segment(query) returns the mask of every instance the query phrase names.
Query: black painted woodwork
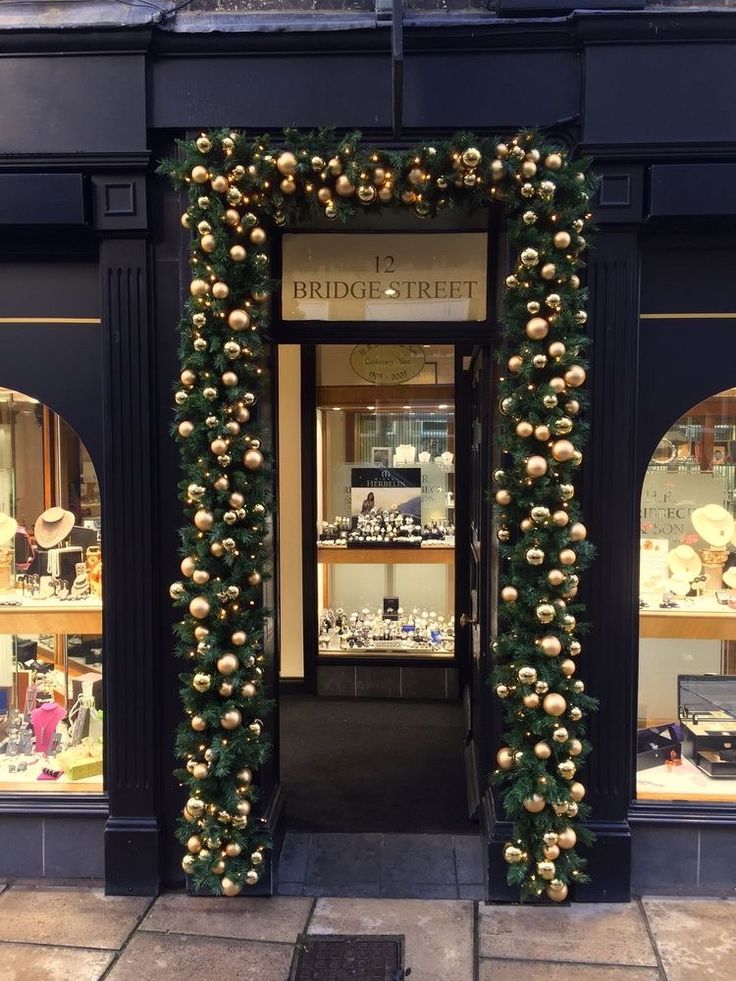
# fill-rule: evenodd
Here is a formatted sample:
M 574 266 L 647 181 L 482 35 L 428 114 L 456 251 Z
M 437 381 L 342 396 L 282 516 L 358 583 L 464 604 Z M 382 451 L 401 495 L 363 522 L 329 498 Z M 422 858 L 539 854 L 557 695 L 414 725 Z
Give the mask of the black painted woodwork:
M 722 163 L 658 164 L 653 165 L 650 172 L 651 192 L 649 211 L 650 217 L 678 217 L 686 216 L 709 217 L 714 216 L 723 217 L 736 215 L 736 163 Z
M 17 225 L 84 225 L 87 220 L 84 180 L 81 174 L 47 174 L 0 174 L 0 224 Z

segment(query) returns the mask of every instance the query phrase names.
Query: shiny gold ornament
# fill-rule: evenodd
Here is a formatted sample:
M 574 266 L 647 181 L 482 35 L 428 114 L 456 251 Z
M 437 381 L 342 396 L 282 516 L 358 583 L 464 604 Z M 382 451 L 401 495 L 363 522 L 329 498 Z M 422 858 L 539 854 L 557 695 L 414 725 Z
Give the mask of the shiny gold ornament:
M 254 571 L 249 574 L 248 579 L 248 583 L 252 586 L 258 586 L 262 581 L 262 576 L 258 571 Z
M 550 515 L 549 509 L 545 506 L 536 505 L 532 508 L 530 514 L 534 522 L 538 524 L 544 524 L 549 519 Z
M 239 727 L 242 723 L 242 714 L 236 709 L 231 709 L 223 714 L 220 718 L 220 724 L 223 729 L 229 730 L 233 730 Z
M 534 745 L 534 752 L 536 757 L 540 759 L 549 759 L 552 753 L 552 749 L 546 742 L 540 741 Z
M 495 689 L 496 694 L 499 698 L 503 699 L 507 698 L 509 694 L 509 690 L 507 686 L 503 684 L 498 684 Z
M 189 607 L 189 611 L 192 616 L 197 619 L 205 619 L 208 615 L 210 611 L 210 605 L 206 598 L 202 596 L 195 596 L 190 602 Z
M 247 826 L 248 820 L 247 816 L 239 815 L 234 815 L 231 820 L 231 823 L 234 829 L 242 830 Z
M 549 331 L 549 325 L 546 319 L 539 317 L 534 317 L 527 322 L 525 330 L 528 337 L 533 340 L 541 340 L 546 337 Z
M 571 500 L 574 496 L 575 490 L 573 485 L 569 484 L 561 484 L 559 487 L 560 495 L 563 501 L 567 501 Z
M 529 198 L 534 197 L 534 188 L 532 184 L 527 182 L 521 185 L 520 192 L 522 197 Z
M 246 873 L 245 879 L 247 885 L 252 886 L 258 883 L 260 877 L 258 872 L 250 868 Z
M 533 431 L 533 427 L 530 422 L 524 421 L 520 421 L 515 428 L 516 434 L 521 438 L 526 438 L 532 435 Z
M 250 449 L 243 455 L 243 462 L 246 468 L 250 470 L 255 470 L 260 468 L 264 462 L 263 454 L 258 449 Z
M 540 308 L 540 304 L 536 301 L 529 301 L 527 304 L 527 310 L 531 315 L 535 315 L 539 312 Z
M 556 435 L 566 435 L 570 433 L 573 427 L 573 423 L 567 416 L 563 416 L 556 420 L 555 420 L 553 424 Z
M 575 365 L 570 367 L 565 373 L 564 378 L 567 385 L 574 388 L 579 387 L 585 382 L 586 376 L 585 370 L 580 366 Z
M 543 653 L 548 657 L 556 657 L 561 653 L 562 645 L 558 637 L 551 635 L 546 635 L 540 639 L 539 646 Z
M 585 795 L 585 787 L 579 782 L 574 782 L 570 788 L 570 794 L 574 801 L 578 802 L 582 801 Z
M 229 897 L 233 897 L 239 895 L 242 887 L 228 877 L 224 877 L 221 882 L 221 887 L 223 895 Z
M 581 326 L 587 323 L 588 317 L 587 312 L 583 310 L 579 310 L 575 315 L 575 319 L 577 324 Z
M 571 720 L 576 721 L 576 722 L 581 720 L 583 715 L 582 710 L 576 706 L 570 709 L 570 716 Z
M 548 281 L 553 279 L 557 276 L 557 271 L 555 265 L 551 263 L 547 263 L 542 266 L 540 272 L 541 278 Z
M 577 837 L 575 831 L 569 827 L 558 833 L 558 844 L 561 849 L 569 849 L 574 847 L 577 841 Z
M 233 653 L 225 653 L 217 660 L 217 669 L 220 674 L 227 676 L 229 676 L 239 669 L 239 660 Z
M 512 751 L 507 747 L 503 747 L 497 752 L 496 759 L 499 768 L 506 771 L 511 769 L 513 767 L 514 759 Z
M 575 774 L 576 770 L 575 764 L 570 760 L 563 760 L 558 765 L 557 769 L 561 776 L 565 779 L 571 780 Z
M 257 850 L 252 853 L 250 857 L 251 863 L 255 865 L 259 865 L 263 864 L 264 858 L 263 852 Z
M 552 394 L 548 394 L 543 396 L 542 402 L 545 408 L 549 409 L 553 408 L 557 405 L 558 401 L 556 395 Z
M 568 614 L 563 617 L 563 626 L 566 632 L 570 633 L 574 630 L 576 625 L 576 621 L 575 617 L 570 614 Z
M 553 732 L 553 740 L 556 742 L 561 744 L 567 742 L 569 738 L 568 730 L 564 727 L 557 727 Z
M 186 556 L 181 562 L 180 567 L 182 574 L 189 578 L 191 577 L 193 572 L 196 567 L 196 559 L 192 556 Z
M 532 225 L 536 223 L 537 219 L 537 215 L 534 211 L 528 210 L 523 213 L 522 218 L 523 222 L 527 225 Z
M 542 879 L 549 880 L 553 879 L 556 873 L 556 868 L 553 862 L 548 860 L 538 862 L 536 867 L 537 873 Z
M 573 684 L 573 689 L 576 693 L 580 694 L 584 692 L 585 688 L 583 681 L 578 679 Z
M 244 784 L 250 784 L 252 780 L 252 771 L 248 768 L 244 768 L 236 774 L 236 780 Z
M 555 609 L 551 604 L 546 603 L 536 606 L 536 618 L 542 623 L 550 623 L 555 617 Z
M 529 666 L 524 666 L 518 670 L 518 674 L 517 674 L 519 681 L 523 684 L 534 684 L 537 679 L 537 670 Z
M 533 794 L 531 797 L 527 798 L 523 801 L 523 807 L 530 813 L 539 813 L 544 810 L 546 803 L 545 799 L 541 796 L 537 794 Z
M 207 168 L 201 165 L 197 165 L 191 170 L 191 180 L 198 184 L 205 184 L 209 178 L 209 174 Z
M 169 588 L 169 593 L 171 598 L 175 600 L 181 599 L 185 594 L 185 588 L 183 583 L 179 582 L 173 582 Z
M 526 472 L 530 477 L 537 478 L 546 474 L 548 466 L 545 458 L 537 455 L 533 455 L 526 460 L 525 468 Z
M 502 527 L 497 530 L 497 536 L 498 540 L 502 542 L 506 542 L 510 540 L 510 531 L 506 528 Z
M 190 854 L 186 854 L 182 859 L 181 864 L 182 870 L 188 875 L 192 874 L 194 870 L 196 864 L 196 860 L 194 856 Z
M 533 547 L 526 551 L 525 558 L 528 564 L 533 565 L 540 565 L 544 562 L 545 554 L 541 548 Z
M 572 656 L 576 656 L 580 653 L 581 649 L 581 644 L 577 641 L 572 641 L 569 646 L 569 651 Z
M 507 603 L 511 603 L 515 602 L 518 598 L 518 591 L 515 587 L 511 586 L 507 586 L 502 589 L 501 593 L 501 597 L 503 601 Z
M 572 415 L 577 415 L 580 410 L 580 404 L 578 400 L 572 399 L 565 403 L 565 411 Z
M 557 816 L 563 816 L 567 815 L 568 807 L 567 802 L 560 802 L 552 805 L 554 811 Z
M 513 289 L 519 286 L 519 281 L 517 277 L 513 274 L 506 277 L 505 282 L 506 288 Z
M 517 864 L 524 860 L 524 852 L 519 848 L 509 842 L 504 848 L 504 852 L 503 853 L 505 861 L 509 864 Z
M 175 393 L 175 403 L 180 406 L 186 403 L 189 397 L 188 392 L 181 390 Z
M 573 801 L 569 801 L 567 805 L 567 809 L 566 816 L 573 818 L 577 816 L 579 811 L 579 807 L 577 803 Z
M 207 692 L 211 686 L 212 680 L 210 675 L 200 672 L 195 674 L 192 681 L 193 688 L 199 692 Z
M 559 554 L 559 561 L 564 565 L 573 565 L 576 561 L 577 556 L 575 552 L 571 549 L 563 549 Z
M 539 255 L 536 249 L 528 248 L 523 250 L 520 256 L 520 259 L 523 265 L 530 267 L 535 266 L 539 260 Z
M 477 167 L 481 159 L 481 153 L 476 147 L 468 147 L 461 155 L 462 162 L 466 167 L 473 168 Z
M 563 714 L 567 707 L 567 703 L 563 696 L 557 693 L 550 693 L 545 696 L 542 704 L 545 712 L 550 716 L 557 717 Z
M 357 189 L 357 195 L 360 201 L 365 204 L 373 202 L 377 195 L 375 187 L 368 185 L 359 185 Z
M 510 414 L 513 404 L 513 400 L 509 397 L 502 399 L 500 404 L 500 408 L 502 413 L 506 415 Z

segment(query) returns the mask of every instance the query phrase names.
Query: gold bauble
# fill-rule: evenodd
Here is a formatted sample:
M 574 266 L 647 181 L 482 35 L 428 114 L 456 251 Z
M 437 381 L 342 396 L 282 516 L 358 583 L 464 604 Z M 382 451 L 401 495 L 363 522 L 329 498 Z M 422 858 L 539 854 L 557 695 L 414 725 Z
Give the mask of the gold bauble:
M 523 666 L 518 670 L 517 677 L 522 684 L 534 684 L 537 679 L 537 672 L 535 668 L 528 666 Z
M 212 453 L 216 455 L 221 455 L 227 452 L 228 444 L 224 439 L 218 438 L 211 442 L 210 447 Z
M 571 633 L 575 628 L 576 624 L 576 620 L 574 616 L 569 614 L 563 617 L 563 626 L 566 632 Z
M 543 636 L 539 643 L 540 648 L 545 655 L 549 657 L 556 657 L 561 653 L 562 645 L 558 637 L 551 635 Z
M 195 596 L 190 602 L 189 607 L 189 611 L 192 616 L 197 619 L 205 619 L 208 615 L 210 611 L 210 605 L 206 598 L 202 596 Z
M 538 425 L 534 430 L 534 435 L 536 439 L 540 441 L 545 442 L 550 439 L 550 432 L 549 428 L 545 425 Z
M 503 699 L 507 698 L 509 694 L 509 690 L 507 686 L 503 684 L 498 684 L 495 689 L 496 694 L 499 698 Z
M 233 730 L 239 727 L 242 723 L 242 714 L 236 709 L 232 709 L 220 716 L 220 724 L 223 729 L 229 730 Z
M 217 669 L 220 674 L 228 676 L 238 670 L 239 664 L 239 659 L 233 654 L 228 652 L 222 655 L 217 662 Z
M 192 422 L 188 420 L 184 420 L 179 424 L 178 429 L 178 434 L 184 438 L 188 438 L 194 430 L 194 426 Z
M 277 168 L 281 174 L 289 176 L 295 173 L 297 166 L 297 158 L 291 151 L 284 151 L 277 157 L 276 164 Z
M 473 168 L 477 167 L 481 159 L 481 153 L 476 147 L 470 147 L 463 151 L 461 156 L 462 162 L 466 167 Z
M 230 879 L 226 877 L 224 877 L 221 882 L 221 887 L 223 895 L 229 897 L 237 896 L 241 891 L 241 886 Z
M 556 266 L 552 263 L 546 263 L 541 267 L 540 272 L 541 278 L 548 281 L 554 279 L 557 274 Z
M 259 873 L 253 869 L 249 869 L 246 874 L 245 879 L 247 884 L 251 886 L 257 884 L 260 878 Z
M 537 172 L 537 167 L 533 160 L 526 160 L 522 162 L 520 170 L 523 177 L 527 178 L 531 178 L 535 176 Z
M 192 556 L 187 556 L 181 561 L 180 567 L 182 574 L 188 578 L 191 577 L 196 567 L 196 559 Z
M 183 583 L 179 582 L 173 582 L 169 588 L 169 593 L 171 598 L 175 600 L 181 599 L 185 593 L 185 587 Z
M 573 425 L 572 421 L 566 415 L 555 420 L 553 426 L 554 424 L 555 433 L 559 435 L 565 435 L 571 432 Z
M 577 324 L 581 326 L 587 323 L 588 315 L 586 311 L 580 309 L 575 315 L 575 319 Z
M 500 769 L 505 770 L 509 770 L 513 767 L 514 759 L 512 751 L 507 747 L 503 747 L 497 752 L 496 759 L 497 763 Z
M 534 745 L 534 752 L 538 759 L 549 759 L 552 753 L 552 749 L 546 742 L 540 741 Z
M 292 178 L 284 178 L 280 183 L 280 189 L 283 195 L 289 196 L 296 193 L 297 187 L 295 183 Z
M 582 801 L 585 795 L 585 787 L 579 782 L 573 782 L 570 788 L 570 794 L 572 798 L 576 803 Z
M 379 188 L 378 194 L 379 200 L 384 203 L 387 203 L 391 201 L 393 197 L 393 187 L 389 182 Z
M 543 396 L 542 402 L 545 408 L 551 409 L 557 406 L 558 400 L 556 395 L 551 393 Z
M 569 738 L 568 730 L 564 727 L 557 727 L 553 732 L 553 740 L 560 744 L 567 742 Z
M 243 631 L 235 631 L 231 636 L 231 642 L 236 646 L 242 646 L 246 643 L 247 639 L 247 634 Z
M 522 219 L 524 223 L 528 225 L 532 225 L 536 223 L 537 219 L 537 215 L 534 211 L 528 210 L 522 214 Z
M 577 841 L 577 837 L 575 831 L 569 827 L 558 833 L 558 839 L 557 843 L 561 849 L 569 849 L 574 847 Z
M 249 815 L 251 811 L 251 806 L 250 801 L 244 800 L 239 802 L 236 806 L 236 810 L 238 814 L 243 815 Z
M 556 248 L 563 250 L 568 248 L 571 242 L 571 238 L 568 232 L 560 229 L 554 236 L 553 241 Z
M 232 694 L 234 689 L 232 683 L 227 681 L 222 681 L 218 687 L 218 693 L 221 697 L 225 698 L 229 698 Z
M 544 710 L 549 716 L 557 717 L 563 714 L 567 707 L 567 703 L 563 696 L 557 693 L 549 693 L 544 698 L 542 705 Z
M 573 274 L 570 278 L 569 283 L 570 281 L 570 286 L 574 289 L 580 288 L 580 280 L 577 275 Z
M 228 317 L 228 324 L 231 329 L 235 331 L 239 331 L 246 330 L 250 324 L 250 317 L 247 311 L 238 308 L 231 311 Z
M 566 347 L 561 341 L 555 341 L 550 344 L 548 348 L 548 352 L 550 356 L 556 359 L 561 358 L 566 352 Z
M 571 818 L 576 817 L 579 811 L 579 807 L 577 803 L 573 801 L 569 801 L 567 805 L 567 816 Z
M 262 851 L 256 851 L 251 854 L 250 859 L 253 865 L 259 865 L 263 864 L 264 856 Z
M 246 468 L 250 470 L 255 470 L 261 467 L 264 461 L 263 453 L 256 449 L 250 449 L 243 455 L 243 462 Z
M 252 773 L 251 769 L 246 767 L 239 771 L 236 775 L 236 780 L 244 784 L 249 784 L 252 780 Z
M 524 854 L 522 850 L 513 844 L 510 843 L 505 846 L 503 854 L 505 861 L 509 864 L 518 864 L 523 860 Z
M 535 611 L 537 619 L 542 623 L 551 623 L 555 616 L 555 608 L 550 604 L 544 603 L 537 606 Z
M 518 355 L 512 355 L 508 360 L 507 364 L 508 370 L 512 373 L 518 373 L 523 366 L 523 359 Z
M 554 171 L 560 170 L 563 162 L 562 157 L 559 153 L 549 153 L 544 160 L 544 164 L 547 169 Z
M 241 815 L 234 815 L 231 820 L 231 823 L 234 829 L 242 830 L 247 826 L 248 820 L 247 816 Z
M 530 422 L 524 421 L 520 421 L 516 426 L 515 430 L 517 435 L 521 438 L 526 438 L 532 435 L 533 431 L 533 427 Z
M 236 262 L 241 262 L 245 260 L 246 256 L 246 250 L 243 246 L 238 244 L 231 247 L 229 251 L 230 258 Z
M 199 762 L 195 764 L 192 769 L 192 775 L 195 779 L 202 780 L 208 776 L 209 770 L 208 766 L 204 763 Z
M 502 589 L 501 593 L 501 597 L 503 601 L 507 603 L 511 603 L 515 602 L 518 598 L 518 591 L 515 587 L 511 586 L 507 586 Z
M 223 175 L 217 175 L 212 179 L 211 184 L 212 190 L 218 193 L 224 193 L 228 190 L 229 186 L 227 178 Z
M 212 528 L 214 521 L 213 515 L 205 509 L 200 509 L 195 513 L 193 521 L 194 525 L 201 531 L 207 531 Z
M 211 253 L 215 250 L 217 243 L 215 238 L 212 234 L 207 234 L 202 237 L 200 243 L 202 250 L 207 253 Z
M 563 378 L 555 377 L 549 380 L 549 385 L 555 393 L 560 394 L 565 390 L 565 382 Z
M 195 183 L 202 184 L 206 183 L 209 177 L 209 174 L 207 168 L 201 165 L 196 165 L 191 172 L 191 178 Z
M 524 799 L 523 804 L 524 809 L 531 813 L 539 813 L 544 810 L 546 803 L 544 798 L 537 794 L 533 794 L 531 797 Z
M 205 673 L 199 672 L 194 675 L 192 682 L 193 688 L 199 692 L 207 692 L 211 686 L 212 681 L 211 676 Z
M 546 337 L 549 331 L 549 324 L 544 318 L 538 317 L 534 317 L 527 322 L 525 330 L 528 337 L 533 340 L 541 340 Z
M 248 576 L 248 582 L 251 586 L 255 586 L 259 585 L 262 581 L 261 574 L 257 571 L 252 571 Z
M 225 861 L 221 858 L 216 860 L 211 867 L 211 871 L 216 875 L 220 875 L 224 874 L 226 867 Z
M 547 578 L 548 582 L 552 585 L 557 586 L 561 585 L 565 581 L 565 575 L 561 570 L 553 569 L 548 572 Z
M 563 760 L 558 765 L 557 769 L 561 776 L 565 779 L 571 780 L 574 775 L 575 775 L 576 769 L 575 765 L 572 760 Z
M 498 540 L 502 542 L 506 542 L 510 540 L 510 533 L 509 529 L 503 527 L 498 529 L 497 534 Z
M 540 701 L 539 696 L 535 693 L 529 693 L 524 695 L 522 700 L 525 707 L 531 709 L 538 708 Z
M 534 248 L 527 248 L 522 251 L 520 257 L 522 264 L 528 267 L 535 266 L 539 260 L 539 253 Z
M 545 553 L 539 547 L 534 547 L 527 550 L 525 554 L 525 558 L 528 564 L 533 565 L 540 565 L 544 562 Z
M 191 718 L 190 722 L 191 728 L 195 731 L 200 732 L 204 731 L 207 727 L 207 722 L 200 716 L 196 715 Z
M 544 524 L 549 518 L 550 514 L 549 509 L 545 506 L 536 505 L 531 510 L 530 515 L 534 522 L 538 524 Z
M 533 522 L 528 518 L 524 518 L 520 523 L 520 527 L 522 532 L 527 533 L 533 528 Z
M 186 873 L 184 874 L 190 875 L 194 870 L 196 862 L 195 857 L 191 854 L 186 854 L 182 859 L 181 864 L 182 870 Z
M 241 689 L 241 695 L 246 698 L 251 698 L 255 696 L 257 692 L 256 686 L 249 682 L 244 685 Z
M 570 527 L 569 534 L 572 541 L 583 541 L 587 536 L 587 529 L 582 523 L 576 522 Z
M 228 842 L 225 846 L 224 851 L 228 857 L 236 857 L 241 854 L 242 850 L 241 846 L 236 842 Z
M 565 373 L 564 378 L 567 385 L 574 388 L 580 386 L 585 382 L 586 376 L 585 370 L 580 366 L 575 365 L 570 367 Z
M 542 354 L 537 354 L 533 356 L 532 361 L 533 366 L 539 369 L 544 368 L 547 364 L 547 359 L 546 355 Z
M 236 386 L 239 382 L 239 378 L 237 374 L 231 371 L 227 371 L 222 374 L 221 379 L 224 385 L 231 388 Z
M 545 861 L 538 862 L 536 867 L 537 873 L 542 879 L 547 880 L 553 879 L 556 873 L 556 868 L 553 862 L 549 860 L 543 860 Z
M 355 192 L 355 186 L 346 175 L 342 174 L 337 177 L 335 184 L 335 190 L 338 195 L 345 198 L 352 196 Z
M 545 458 L 537 455 L 533 455 L 526 460 L 525 469 L 527 474 L 531 477 L 537 478 L 543 476 L 547 471 L 548 466 Z
M 559 858 L 560 852 L 559 847 L 555 844 L 547 845 L 543 848 L 543 853 L 546 860 L 553 861 Z
M 505 506 L 511 503 L 511 495 L 507 490 L 503 489 L 496 492 L 495 497 L 496 503 L 502 506 Z
M 558 527 L 564 527 L 568 524 L 569 520 L 569 515 L 567 511 L 561 509 L 554 512 L 552 516 L 553 525 L 554 524 Z
M 217 557 L 221 557 L 225 551 L 224 547 L 221 542 L 214 541 L 210 546 L 210 552 L 213 556 Z
M 573 739 L 568 743 L 567 749 L 571 756 L 578 756 L 582 753 L 583 747 L 581 741 L 577 739 Z
M 335 176 L 341 173 L 342 169 L 342 163 L 340 159 L 336 157 L 332 157 L 329 161 L 327 165 L 327 170 L 331 175 Z
M 572 415 L 577 415 L 580 410 L 580 404 L 578 400 L 572 399 L 565 403 L 565 411 Z
M 548 897 L 555 902 L 562 902 L 567 898 L 568 892 L 568 887 L 561 883 L 561 888 L 552 890 L 551 886 L 547 886 L 546 893 Z
M 554 442 L 551 451 L 553 458 L 558 462 L 564 462 L 570 460 L 575 452 L 575 448 L 569 440 L 561 439 Z
M 376 189 L 370 185 L 360 185 L 357 189 L 357 195 L 360 201 L 365 204 L 371 203 L 376 197 Z
M 540 308 L 541 308 L 539 302 L 535 301 L 529 301 L 527 304 L 527 310 L 530 314 L 535 315 L 539 312 Z
M 560 669 L 565 676 L 569 677 L 573 675 L 576 669 L 575 662 L 568 658 L 567 658 L 559 663 Z
M 580 721 L 583 715 L 582 710 L 576 706 L 570 709 L 570 718 L 574 721 Z
M 575 552 L 571 549 L 563 549 L 559 554 L 559 561 L 564 565 L 573 565 L 575 562 L 577 557 Z

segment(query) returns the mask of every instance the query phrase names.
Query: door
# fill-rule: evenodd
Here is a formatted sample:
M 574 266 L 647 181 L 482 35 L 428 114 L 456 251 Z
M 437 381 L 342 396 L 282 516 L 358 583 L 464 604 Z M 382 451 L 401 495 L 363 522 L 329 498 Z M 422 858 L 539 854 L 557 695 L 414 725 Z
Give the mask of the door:
M 489 347 L 475 347 L 465 374 L 470 391 L 468 427 L 469 431 L 468 473 L 469 507 L 468 519 L 469 541 L 467 591 L 459 626 L 465 634 L 465 649 L 469 651 L 469 667 L 463 692 L 466 726 L 466 767 L 469 815 L 478 817 L 489 771 L 488 704 L 487 676 L 488 672 L 490 617 L 492 613 L 490 519 L 489 487 L 490 483 L 490 440 L 492 373 Z

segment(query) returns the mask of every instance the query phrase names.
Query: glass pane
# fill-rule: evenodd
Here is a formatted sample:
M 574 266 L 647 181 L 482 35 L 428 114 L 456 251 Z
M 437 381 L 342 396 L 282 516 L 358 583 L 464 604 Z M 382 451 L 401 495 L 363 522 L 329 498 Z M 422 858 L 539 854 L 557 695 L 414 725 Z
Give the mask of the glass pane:
M 317 353 L 317 506 L 318 518 L 319 650 L 322 655 L 452 657 L 454 653 L 454 547 L 455 477 L 454 348 L 449 345 L 321 345 Z M 406 375 L 411 364 L 413 376 L 396 384 L 391 377 Z M 365 380 L 374 372 L 388 383 L 378 384 Z
M 102 734 L 102 610 L 100 493 L 92 461 L 80 440 L 63 420 L 33 398 L 0 388 L 0 792 L 101 792 L 103 785 Z
M 646 800 L 736 801 L 736 526 L 734 521 L 736 480 L 736 388 L 704 400 L 663 434 L 647 469 L 641 503 L 640 578 L 640 652 L 638 717 L 637 796 Z

